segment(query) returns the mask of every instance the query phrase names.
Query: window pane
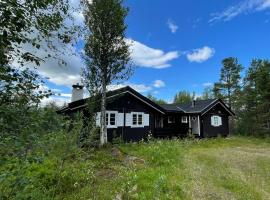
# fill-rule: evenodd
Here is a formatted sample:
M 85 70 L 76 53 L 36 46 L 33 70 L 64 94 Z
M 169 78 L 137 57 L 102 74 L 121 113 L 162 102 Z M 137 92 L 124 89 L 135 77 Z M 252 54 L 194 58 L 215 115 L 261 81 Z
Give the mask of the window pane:
M 138 115 L 134 114 L 132 116 L 132 123 L 133 125 L 137 125 L 137 116 Z
M 214 124 L 217 125 L 218 125 L 218 117 L 214 117 Z
M 138 116 L 138 125 L 142 125 L 142 115 L 140 113 Z
M 108 113 L 106 113 L 106 125 L 108 125 Z
M 111 113 L 110 116 L 110 125 L 115 125 L 115 113 Z

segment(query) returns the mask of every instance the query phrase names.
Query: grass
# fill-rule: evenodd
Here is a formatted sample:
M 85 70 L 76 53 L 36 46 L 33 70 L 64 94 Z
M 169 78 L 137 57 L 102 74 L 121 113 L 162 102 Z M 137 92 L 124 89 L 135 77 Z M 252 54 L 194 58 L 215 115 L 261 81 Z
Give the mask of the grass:
M 121 144 L 116 146 L 122 153 L 116 156 L 112 156 L 111 146 L 94 152 L 85 152 L 81 153 L 79 158 L 74 158 L 70 160 L 64 165 L 59 177 L 57 186 L 53 193 L 47 192 L 54 189 L 47 186 L 43 188 L 44 198 L 39 199 L 150 199 L 222 199 L 244 199 L 242 200 L 270 199 L 270 140 L 238 137 L 222 138 L 204 140 L 171 140 L 153 141 L 149 143 L 139 143 Z M 40 176 L 40 182 L 52 172 L 47 170 L 56 164 L 49 162 L 37 175 L 35 171 L 36 167 L 32 165 L 28 172 L 33 176 Z M 49 184 L 56 180 L 49 180 Z M 53 196 L 46 196 L 46 194 L 53 194 Z

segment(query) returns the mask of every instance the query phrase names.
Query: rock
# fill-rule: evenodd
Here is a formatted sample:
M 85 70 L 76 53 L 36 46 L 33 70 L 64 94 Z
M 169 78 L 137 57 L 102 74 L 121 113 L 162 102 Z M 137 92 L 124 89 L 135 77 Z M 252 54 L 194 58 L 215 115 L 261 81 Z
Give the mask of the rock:
M 117 194 L 115 198 L 115 200 L 122 200 L 122 195 L 121 194 Z
M 118 149 L 119 148 L 113 147 L 111 151 L 112 155 L 113 156 L 117 158 L 121 158 L 123 156 L 122 152 Z
M 129 165 L 132 164 L 140 164 L 138 165 L 142 164 L 141 165 L 145 164 L 145 161 L 142 159 L 138 158 L 134 156 L 127 155 L 125 158 L 124 162 Z

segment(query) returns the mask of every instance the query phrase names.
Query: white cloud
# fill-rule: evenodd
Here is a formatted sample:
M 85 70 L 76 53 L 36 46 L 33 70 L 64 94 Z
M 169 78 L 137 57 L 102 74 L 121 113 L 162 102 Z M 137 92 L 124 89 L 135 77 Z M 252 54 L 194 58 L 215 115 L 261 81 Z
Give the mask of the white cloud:
M 203 87 L 211 87 L 213 84 L 214 83 L 208 82 L 204 83 L 203 82 Z
M 174 22 L 170 19 L 168 19 L 167 23 L 169 30 L 170 28 L 171 33 L 176 33 L 178 29 L 178 26 L 174 23 L 176 22 Z
M 165 87 L 165 82 L 161 80 L 155 80 L 153 84 L 154 87 L 158 88 Z
M 127 38 L 127 42 L 132 45 L 130 46 L 131 54 L 132 59 L 135 65 L 142 67 L 145 67 L 159 69 L 160 69 L 172 66 L 169 62 L 179 57 L 179 53 L 176 51 L 171 51 L 166 53 L 163 51 L 159 49 L 155 49 L 147 46 L 137 41 L 132 40 Z
M 265 10 L 270 8 L 270 0 L 244 0 L 237 4 L 229 7 L 223 11 L 218 13 L 214 13 L 213 12 L 212 17 L 209 21 L 209 23 L 213 23 L 219 21 L 228 21 L 242 14 L 248 14 L 256 12 Z
M 191 62 L 196 62 L 200 63 L 205 61 L 212 57 L 214 55 L 215 51 L 214 49 L 207 46 L 205 46 L 205 47 L 197 49 L 192 50 L 192 52 L 187 53 L 187 59 Z
M 59 86 L 66 86 L 68 87 L 81 81 L 81 72 L 84 66 L 84 62 L 79 53 L 76 53 L 80 50 L 73 48 L 70 44 L 67 48 L 69 53 L 62 54 L 57 58 L 64 60 L 67 65 L 61 65 L 57 59 L 51 58 L 46 59 L 37 69 L 37 72 L 44 77 L 48 77 L 49 81 Z M 171 52 L 165 53 L 161 50 L 151 48 L 147 46 L 136 41 L 133 41 L 131 48 L 132 53 L 131 55 L 132 59 L 137 66 L 159 69 L 171 66 L 168 62 L 178 57 L 178 52 Z M 34 51 L 35 56 L 44 57 L 49 53 L 44 50 Z M 29 51 L 33 51 L 30 46 L 25 46 L 24 49 Z M 127 42 L 131 43 L 131 39 Z
M 70 98 L 65 98 L 57 96 L 50 96 L 52 97 L 42 99 L 41 102 L 41 107 L 43 107 L 47 105 L 52 104 L 52 103 L 59 107 L 61 107 L 69 103 L 70 103 Z

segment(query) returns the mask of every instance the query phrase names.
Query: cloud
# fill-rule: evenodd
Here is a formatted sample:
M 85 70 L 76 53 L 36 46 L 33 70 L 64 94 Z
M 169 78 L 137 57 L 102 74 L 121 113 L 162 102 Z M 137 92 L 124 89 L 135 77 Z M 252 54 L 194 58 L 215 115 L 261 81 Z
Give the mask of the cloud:
M 130 47 L 131 53 L 131 57 L 135 65 L 142 67 L 152 68 L 159 69 L 170 67 L 171 65 L 169 62 L 179 57 L 180 56 L 178 52 L 176 51 L 171 51 L 166 53 L 162 50 L 149 47 L 144 44 L 140 43 L 140 42 L 129 39 L 127 39 L 127 43 L 131 45 Z
M 165 82 L 161 80 L 155 80 L 153 84 L 154 87 L 157 88 L 165 87 Z
M 169 30 L 170 28 L 171 33 L 173 33 L 173 34 L 177 32 L 178 28 L 178 26 L 170 19 L 168 19 L 167 23 Z
M 213 86 L 213 83 L 209 82 L 205 82 L 207 83 L 203 83 L 203 87 L 209 87 Z
M 238 16 L 242 14 L 248 14 L 265 10 L 270 8 L 270 0 L 244 0 L 237 4 L 229 7 L 223 11 L 218 13 L 214 13 L 213 12 L 212 17 L 209 21 L 209 23 L 214 23 L 218 21 L 229 21 Z
M 40 106 L 43 107 L 47 105 L 52 104 L 52 103 L 59 107 L 61 107 L 69 103 L 70 103 L 70 98 L 68 98 L 57 96 L 50 96 L 52 97 L 42 99 L 41 102 Z
M 201 63 L 207 60 L 213 56 L 215 52 L 215 50 L 214 49 L 207 46 L 197 49 L 192 50 L 192 52 L 186 53 L 187 57 L 187 58 L 190 62 L 194 62 Z

